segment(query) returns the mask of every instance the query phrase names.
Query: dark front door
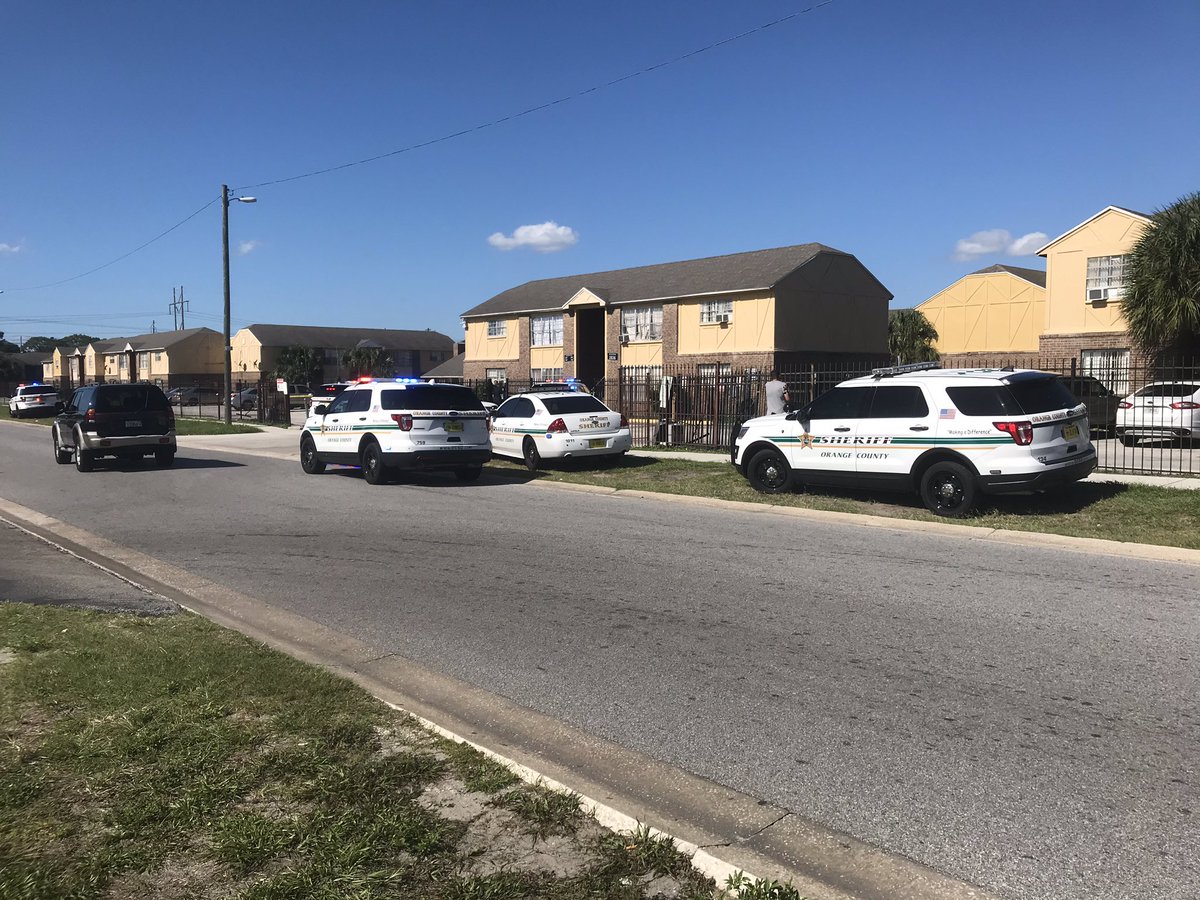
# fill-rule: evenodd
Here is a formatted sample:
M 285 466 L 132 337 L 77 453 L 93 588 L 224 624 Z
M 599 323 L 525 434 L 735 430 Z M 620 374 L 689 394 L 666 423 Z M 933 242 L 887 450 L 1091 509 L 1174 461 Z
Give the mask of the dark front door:
M 582 308 L 575 311 L 576 324 L 575 375 L 590 388 L 594 386 L 603 378 L 605 370 L 605 317 L 603 308 Z

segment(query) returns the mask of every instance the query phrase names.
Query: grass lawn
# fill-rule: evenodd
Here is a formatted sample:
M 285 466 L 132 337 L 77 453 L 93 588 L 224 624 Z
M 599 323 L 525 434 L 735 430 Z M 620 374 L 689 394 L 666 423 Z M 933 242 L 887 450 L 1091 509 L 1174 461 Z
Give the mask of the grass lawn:
M 581 811 L 578 797 L 528 785 L 474 750 L 432 734 L 341 678 L 291 659 L 188 613 L 149 618 L 0 601 L 0 868 L 0 896 L 9 900 L 240 897 L 264 900 L 307 898 L 398 898 L 453 900 L 524 898 L 643 898 L 660 892 L 683 898 L 799 898 L 795 890 L 768 882 L 734 882 L 722 889 L 696 872 L 668 838 L 607 832 Z
M 952 522 L 986 528 L 1037 532 L 1200 549 L 1200 492 L 1114 483 L 1077 483 L 1061 493 L 985 498 L 975 516 L 951 521 L 928 513 L 915 495 L 815 489 L 784 495 L 763 495 L 754 490 L 732 465 L 627 456 L 620 465 L 608 469 L 567 462 L 531 476 L 519 463 L 493 460 L 488 468 L 508 475 L 607 486 L 622 490 L 639 490 L 918 520 Z
M 222 420 L 214 419 L 184 418 L 177 415 L 176 420 L 176 434 L 180 436 L 229 434 L 248 433 L 262 431 L 260 426 L 236 423 L 226 426 Z M 49 426 L 53 419 L 53 415 L 43 418 L 23 418 L 19 420 L 31 424 Z M 0 404 L 0 419 L 11 419 L 9 407 L 5 404 Z

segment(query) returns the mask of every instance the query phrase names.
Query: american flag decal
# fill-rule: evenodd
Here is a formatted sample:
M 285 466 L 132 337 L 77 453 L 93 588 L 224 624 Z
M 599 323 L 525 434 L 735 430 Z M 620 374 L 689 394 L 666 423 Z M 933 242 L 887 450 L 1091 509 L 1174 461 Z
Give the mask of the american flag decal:
M 955 408 L 949 408 L 947 409 L 939 409 L 939 419 L 955 419 Z

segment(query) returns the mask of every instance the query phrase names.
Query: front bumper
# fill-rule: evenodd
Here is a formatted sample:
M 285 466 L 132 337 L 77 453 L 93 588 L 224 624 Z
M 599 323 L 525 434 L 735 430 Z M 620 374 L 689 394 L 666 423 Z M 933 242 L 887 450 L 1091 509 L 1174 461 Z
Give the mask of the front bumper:
M 416 470 L 454 469 L 481 466 L 491 459 L 491 447 L 485 445 L 481 447 L 461 447 L 433 448 L 397 453 L 383 452 L 384 465 L 398 469 Z
M 1016 493 L 1047 490 L 1083 479 L 1097 467 L 1097 456 L 1093 448 L 1087 454 L 1073 462 L 1058 465 L 1040 471 L 1010 475 L 981 475 L 978 480 L 981 490 L 987 494 L 997 494 Z

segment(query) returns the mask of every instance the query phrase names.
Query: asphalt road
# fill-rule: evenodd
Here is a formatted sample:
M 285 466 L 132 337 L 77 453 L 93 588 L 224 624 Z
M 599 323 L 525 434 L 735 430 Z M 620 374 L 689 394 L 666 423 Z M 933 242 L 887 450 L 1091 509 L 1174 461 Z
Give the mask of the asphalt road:
M 1200 651 L 1200 571 L 1195 567 L 880 528 L 866 528 L 658 501 L 576 493 L 496 481 L 461 486 L 446 476 L 372 488 L 348 469 L 308 478 L 296 464 L 235 454 L 183 453 L 172 470 L 112 465 L 85 476 L 53 463 L 44 429 L 0 426 L 0 496 L 79 526 L 675 765 L 1011 898 L 1193 898 L 1200 895 L 1200 713 L 1196 705 Z

